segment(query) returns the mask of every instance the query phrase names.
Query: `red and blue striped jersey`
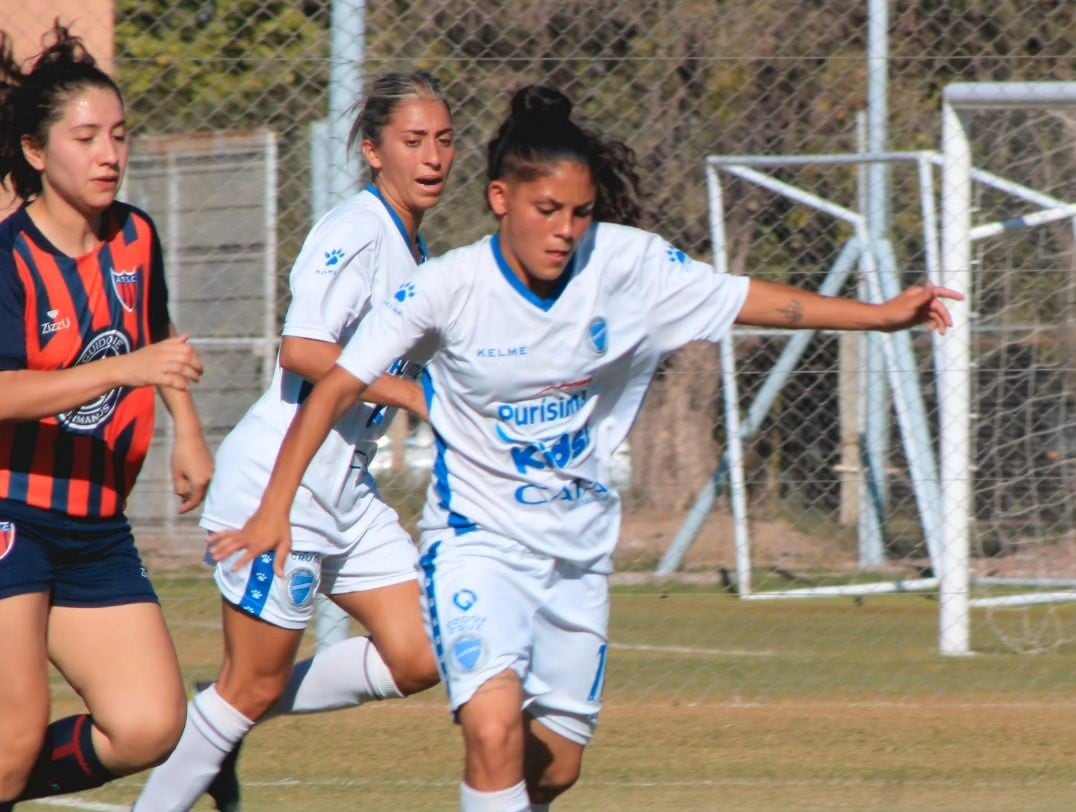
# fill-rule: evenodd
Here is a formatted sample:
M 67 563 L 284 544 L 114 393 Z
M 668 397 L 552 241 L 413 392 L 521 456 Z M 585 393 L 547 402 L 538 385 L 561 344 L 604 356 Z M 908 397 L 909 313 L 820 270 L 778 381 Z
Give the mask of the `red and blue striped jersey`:
M 59 370 L 115 355 L 130 353 L 169 334 L 167 295 L 160 246 L 153 223 L 145 213 L 117 201 L 104 214 L 105 237 L 98 249 L 76 259 L 59 252 L 34 224 L 24 207 L 0 223 L 0 370 Z M 145 457 L 154 430 L 154 387 L 119 387 L 74 410 L 38 420 L 0 423 L 0 498 L 80 517 L 108 517 L 120 513 Z

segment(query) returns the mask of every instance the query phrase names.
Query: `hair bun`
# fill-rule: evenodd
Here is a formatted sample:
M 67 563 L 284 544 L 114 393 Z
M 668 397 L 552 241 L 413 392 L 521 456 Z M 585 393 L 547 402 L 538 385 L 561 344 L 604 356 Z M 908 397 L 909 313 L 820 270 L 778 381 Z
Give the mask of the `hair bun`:
M 511 106 L 511 117 L 516 120 L 537 118 L 569 121 L 572 111 L 572 103 L 567 97 L 558 91 L 547 86 L 537 85 L 529 85 L 516 92 L 512 99 Z

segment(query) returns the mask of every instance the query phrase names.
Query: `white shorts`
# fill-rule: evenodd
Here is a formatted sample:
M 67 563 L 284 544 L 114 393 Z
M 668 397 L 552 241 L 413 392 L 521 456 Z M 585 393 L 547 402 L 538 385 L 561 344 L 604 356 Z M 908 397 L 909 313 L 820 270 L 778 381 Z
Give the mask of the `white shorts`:
M 251 615 L 283 628 L 301 630 L 306 628 L 313 615 L 315 593 L 330 595 L 369 591 L 418 579 L 417 550 L 411 539 L 400 525 L 396 512 L 380 502 L 375 519 L 359 539 L 336 555 L 299 549 L 290 552 L 283 579 L 276 577 L 273 567 L 275 553 L 264 554 L 237 572 L 230 568 L 243 554 L 237 553 L 215 565 L 215 580 L 224 599 Z
M 423 607 L 427 628 L 454 714 L 489 679 L 511 668 L 521 679 L 526 711 L 556 734 L 583 746 L 589 743 L 596 729 L 606 665 L 609 605 L 607 575 L 584 570 L 533 551 L 516 542 L 481 530 L 460 537 L 441 533 L 423 535 Z

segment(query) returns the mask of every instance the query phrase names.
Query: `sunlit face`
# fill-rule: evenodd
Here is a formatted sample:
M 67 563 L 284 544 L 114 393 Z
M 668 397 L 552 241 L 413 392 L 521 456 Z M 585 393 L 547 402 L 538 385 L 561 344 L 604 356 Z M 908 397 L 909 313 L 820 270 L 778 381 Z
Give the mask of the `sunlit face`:
M 127 166 L 129 149 L 123 103 L 111 88 L 89 87 L 73 95 L 64 103 L 62 116 L 49 127 L 47 143 L 43 146 L 34 145 L 24 138 L 22 146 L 26 160 L 42 175 L 42 197 L 66 204 L 85 216 L 91 217 L 100 213 L 114 201 Z
M 548 173 L 534 180 L 522 181 L 496 180 L 489 185 L 488 194 L 491 210 L 500 220 L 501 249 L 508 264 L 524 284 L 537 295 L 547 297 L 554 289 L 579 241 L 592 222 L 596 195 L 596 189 L 589 167 L 570 161 L 562 161 L 549 166 Z
M 363 155 L 371 168 L 377 171 L 377 186 L 394 207 L 419 215 L 439 202 L 455 157 L 455 137 L 450 114 L 445 104 L 437 100 L 416 99 L 402 104 L 395 110 L 388 125 L 383 128 L 379 145 L 365 139 L 362 145 Z

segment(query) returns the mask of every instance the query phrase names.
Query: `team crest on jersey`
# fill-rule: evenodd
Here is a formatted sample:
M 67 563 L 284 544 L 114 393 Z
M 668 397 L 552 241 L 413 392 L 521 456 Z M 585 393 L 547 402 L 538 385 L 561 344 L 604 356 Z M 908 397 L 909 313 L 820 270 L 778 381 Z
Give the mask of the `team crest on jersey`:
M 133 312 L 138 304 L 141 284 L 141 275 L 138 268 L 128 271 L 117 271 L 113 268 L 110 273 L 112 288 L 118 300 L 127 312 Z
M 61 413 L 57 417 L 61 424 L 71 430 L 92 431 L 110 418 L 119 400 L 122 388 L 118 387 L 81 406 L 77 409 Z M 130 341 L 122 331 L 110 329 L 96 334 L 86 345 L 75 365 L 79 365 L 104 358 L 127 354 L 131 349 Z
M 468 634 L 457 638 L 452 644 L 451 648 L 453 656 L 460 670 L 467 672 L 473 671 L 480 666 L 484 658 L 484 644 L 482 638 L 475 635 Z
M 587 337 L 591 348 L 597 355 L 603 355 L 607 351 L 608 345 L 608 330 L 606 320 L 602 317 L 596 317 L 589 322 Z
M 16 540 L 16 528 L 14 522 L 6 521 L 0 522 L 0 560 L 4 559 L 13 548 Z
M 288 576 L 287 589 L 290 600 L 296 608 L 303 608 L 309 605 L 313 600 L 317 585 L 318 579 L 314 571 L 305 567 L 298 567 L 290 572 Z

